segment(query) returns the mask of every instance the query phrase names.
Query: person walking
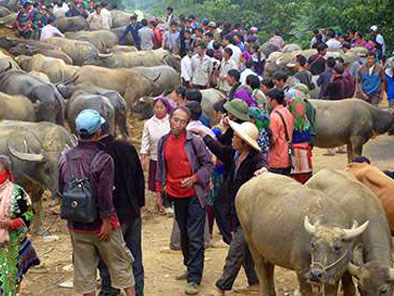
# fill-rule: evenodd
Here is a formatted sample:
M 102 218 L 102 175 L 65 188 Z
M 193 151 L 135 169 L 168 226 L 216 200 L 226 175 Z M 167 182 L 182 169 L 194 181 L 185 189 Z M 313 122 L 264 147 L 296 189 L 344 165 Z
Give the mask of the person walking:
M 133 257 L 125 244 L 113 204 L 114 170 L 114 162 L 111 156 L 103 151 L 103 146 L 98 140 L 102 137 L 101 126 L 106 122 L 96 110 L 86 109 L 78 114 L 75 121 L 77 132 L 80 138 L 77 146 L 69 150 L 61 156 L 59 164 L 59 191 L 65 204 L 68 199 L 71 205 L 63 204 L 62 208 L 68 209 L 66 213 L 62 211 L 62 217 L 67 217 L 73 253 L 74 275 L 74 287 L 76 291 L 84 296 L 94 296 L 96 288 L 96 271 L 101 258 L 108 267 L 111 277 L 112 287 L 123 290 L 127 296 L 135 296 L 134 281 L 132 266 Z M 78 190 L 81 186 L 85 186 L 84 194 L 88 209 L 96 209 L 95 213 L 78 207 L 78 201 L 72 201 L 74 190 Z M 87 197 L 86 190 L 95 195 L 94 199 Z M 76 219 L 77 213 L 84 218 Z M 83 212 L 76 212 L 71 209 L 85 211 Z M 82 178 L 87 183 L 81 183 Z M 95 204 L 88 203 L 94 200 Z M 89 216 L 90 223 L 86 222 Z
M 27 235 L 34 215 L 31 201 L 29 196 L 22 187 L 14 183 L 11 160 L 5 155 L 0 155 L 0 256 L 0 295 L 9 296 L 14 296 L 19 295 L 19 289 L 23 276 L 28 272 L 29 268 L 40 264 L 40 262 L 30 240 Z
M 190 132 L 186 131 L 186 127 L 190 120 L 190 111 L 184 107 L 179 107 L 170 115 L 170 123 L 171 131 L 160 139 L 158 145 L 158 159 L 156 180 L 157 184 L 157 191 L 161 192 L 164 186 L 169 197 L 174 203 L 175 215 L 181 234 L 181 244 L 184 261 L 188 271 L 176 278 L 187 280 L 188 284 L 185 290 L 186 295 L 196 295 L 200 292 L 198 287 L 201 283 L 204 265 L 204 231 L 206 216 L 206 197 L 209 192 L 209 186 L 210 178 L 213 166 L 209 153 L 202 139 Z M 162 200 L 158 199 L 158 207 L 162 207 Z
M 130 15 L 130 23 L 125 29 L 119 39 L 119 44 L 124 44 L 124 41 L 128 33 L 130 32 L 133 38 L 135 45 L 139 50 L 140 46 L 140 40 L 138 32 L 142 27 L 141 23 L 137 21 L 137 17 L 136 15 L 132 15 L 131 17 Z
M 145 206 L 145 181 L 142 166 L 137 152 L 134 146 L 125 140 L 117 140 L 109 133 L 109 124 L 104 124 L 102 127 L 103 138 L 99 139 L 104 146 L 104 151 L 110 155 L 113 159 L 115 168 L 114 183 L 115 188 L 113 192 L 114 199 L 114 205 L 126 246 L 130 251 L 134 258 L 132 265 L 133 274 L 135 278 L 135 286 L 136 296 L 144 296 L 144 270 L 142 256 L 142 229 L 141 208 Z M 103 260 L 99 265 L 101 284 L 101 291 L 99 296 L 112 296 L 121 295 L 121 291 L 112 287 L 112 281 L 107 267 Z
M 173 21 L 170 26 L 169 30 L 166 31 L 163 36 L 162 47 L 164 49 L 169 51 L 174 54 L 180 54 L 180 49 L 181 45 L 180 40 L 181 40 L 180 35 L 180 33 L 178 29 L 178 23 L 174 21 Z
M 148 25 L 148 21 L 145 19 L 143 19 L 142 18 L 141 23 L 142 28 L 138 30 L 138 35 L 140 42 L 140 49 L 143 50 L 152 50 L 153 48 L 154 34 L 152 30 Z

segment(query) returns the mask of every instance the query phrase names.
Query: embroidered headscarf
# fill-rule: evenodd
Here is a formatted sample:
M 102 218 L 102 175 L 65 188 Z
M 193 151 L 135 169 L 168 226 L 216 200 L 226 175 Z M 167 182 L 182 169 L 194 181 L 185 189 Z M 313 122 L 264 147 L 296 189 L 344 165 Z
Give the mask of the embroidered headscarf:
M 267 113 L 256 107 L 250 107 L 248 113 L 250 118 L 254 120 L 259 132 L 263 129 L 269 128 L 270 124 L 270 119 Z
M 4 165 L 5 171 L 0 173 L 3 173 L 4 177 L 4 181 L 0 185 L 0 219 L 3 220 L 9 218 L 13 192 L 13 177 L 11 171 L 11 162 L 8 156 L 4 155 L 0 155 L 0 163 Z M 4 242 L 9 241 L 9 236 L 8 229 L 0 228 L 0 242 Z
M 306 114 L 306 106 L 305 99 L 306 99 L 305 95 L 302 91 L 293 88 L 289 91 L 289 95 L 290 99 L 288 103 L 288 107 L 290 112 L 292 113 L 294 120 L 294 130 L 301 132 L 304 131 L 308 130 L 310 128 L 310 124 Z

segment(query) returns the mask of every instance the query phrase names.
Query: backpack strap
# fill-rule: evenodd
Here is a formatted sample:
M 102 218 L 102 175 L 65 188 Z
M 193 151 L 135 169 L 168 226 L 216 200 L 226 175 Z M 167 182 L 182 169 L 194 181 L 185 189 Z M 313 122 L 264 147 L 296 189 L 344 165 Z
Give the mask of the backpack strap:
M 287 142 L 290 143 L 290 138 L 287 128 L 286 123 L 283 116 L 280 112 L 276 111 L 275 110 L 276 115 L 277 113 L 281 119 L 283 126 L 284 124 L 285 133 L 285 137 Z

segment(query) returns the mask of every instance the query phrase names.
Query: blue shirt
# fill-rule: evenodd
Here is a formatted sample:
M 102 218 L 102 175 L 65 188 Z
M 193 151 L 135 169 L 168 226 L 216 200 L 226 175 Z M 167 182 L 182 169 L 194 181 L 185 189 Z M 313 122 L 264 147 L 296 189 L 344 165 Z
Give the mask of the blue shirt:
M 382 69 L 379 65 L 374 65 L 374 69 L 370 75 L 370 69 L 365 65 L 363 65 L 359 72 L 361 75 L 361 84 L 363 92 L 369 96 L 375 95 L 379 92 L 381 83 L 382 83 L 381 77 L 381 73 Z
M 394 100 L 394 75 L 389 75 L 389 69 L 386 69 L 385 74 L 387 88 L 386 92 L 387 91 L 388 100 Z
M 142 25 L 138 22 L 137 22 L 133 25 L 134 24 L 129 24 L 124 31 L 119 39 L 119 42 L 123 42 L 124 38 L 126 37 L 129 32 L 131 33 L 133 38 L 136 45 L 140 45 L 140 40 L 138 32 L 142 27 Z

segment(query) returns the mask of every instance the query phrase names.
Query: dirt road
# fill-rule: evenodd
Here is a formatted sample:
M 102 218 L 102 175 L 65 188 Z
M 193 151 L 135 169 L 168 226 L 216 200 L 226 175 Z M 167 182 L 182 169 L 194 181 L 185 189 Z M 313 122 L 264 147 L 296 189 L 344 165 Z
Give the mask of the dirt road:
M 184 270 L 180 253 L 172 254 L 164 254 L 160 252 L 161 248 L 168 246 L 172 222 L 171 218 L 157 216 L 152 210 L 153 204 L 149 194 L 147 197 L 148 205 L 143 217 L 143 242 L 145 273 L 145 296 L 174 296 L 183 295 L 184 283 L 175 281 L 174 277 Z M 71 248 L 65 224 L 58 216 L 46 212 L 46 224 L 52 235 L 57 235 L 60 240 L 53 242 L 45 242 L 40 238 L 34 238 L 34 243 L 42 260 L 42 266 L 31 270 L 23 284 L 21 295 L 38 296 L 46 295 L 51 296 L 71 296 L 78 295 L 70 289 L 59 288 L 59 283 L 72 279 L 72 273 L 70 269 L 71 259 Z M 394 137 L 386 136 L 381 136 L 365 145 L 365 156 L 369 157 L 373 163 L 380 168 L 394 170 Z M 221 272 L 227 249 L 207 249 L 206 254 L 204 277 L 201 289 L 201 295 L 208 295 Z M 346 154 L 339 154 L 332 156 L 323 156 L 324 149 L 314 149 L 314 161 L 316 171 L 326 167 L 340 169 L 346 165 Z M 297 286 L 294 273 L 278 268 L 276 272 L 276 280 L 278 295 L 289 295 Z M 237 278 L 236 286 L 245 284 L 243 274 Z M 216 230 L 214 240 L 220 240 Z M 229 293 L 228 295 L 241 295 L 239 294 Z

